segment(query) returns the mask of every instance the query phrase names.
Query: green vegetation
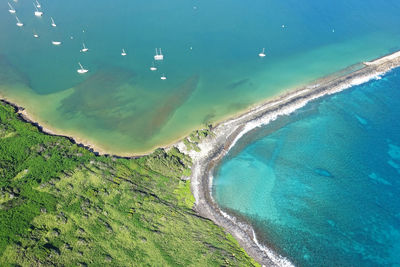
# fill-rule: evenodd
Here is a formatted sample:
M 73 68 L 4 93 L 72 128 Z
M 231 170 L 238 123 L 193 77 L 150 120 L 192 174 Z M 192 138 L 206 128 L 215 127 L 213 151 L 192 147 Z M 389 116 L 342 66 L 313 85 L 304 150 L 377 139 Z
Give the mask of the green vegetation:
M 66 138 L 47 135 L 39 132 L 37 128 L 20 120 L 12 107 L 1 103 L 0 108 L 0 266 L 64 266 L 99 266 L 103 265 L 122 266 L 248 266 L 257 265 L 240 247 L 232 237 L 210 221 L 200 217 L 192 210 L 194 199 L 190 191 L 190 183 L 184 178 L 190 174 L 190 158 L 184 155 L 174 148 L 167 152 L 159 148 L 151 155 L 137 159 L 119 159 L 112 157 L 96 156 L 87 150 L 72 143 Z
M 198 130 L 195 131 L 190 134 L 190 141 L 198 143 L 203 139 L 210 135 L 212 135 L 211 128 L 212 130 L 212 126 L 210 125 L 209 124 L 208 129 L 204 129 Z
M 186 137 L 183 141 L 188 151 L 195 150 L 193 151 L 199 152 L 201 151 L 198 145 L 201 141 L 202 140 L 208 136 L 213 134 L 211 130 L 212 129 L 212 125 L 208 125 L 208 128 L 206 129 L 196 130 L 191 133 L 187 139 Z
M 186 147 L 187 151 L 189 151 L 193 150 L 197 152 L 199 152 L 202 150 L 198 147 L 198 143 L 194 142 L 192 142 L 188 139 L 190 138 L 185 138 L 183 141 Z

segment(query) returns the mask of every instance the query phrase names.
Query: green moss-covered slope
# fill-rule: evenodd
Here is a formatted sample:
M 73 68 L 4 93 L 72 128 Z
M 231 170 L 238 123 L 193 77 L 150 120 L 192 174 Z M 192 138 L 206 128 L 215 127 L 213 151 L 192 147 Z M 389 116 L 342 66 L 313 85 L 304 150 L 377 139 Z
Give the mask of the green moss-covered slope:
M 97 156 L 62 137 L 49 136 L 40 132 L 33 126 L 20 120 L 11 106 L 1 103 L 0 108 L 0 266 L 55 266 L 99 266 L 103 265 L 120 266 L 250 266 L 258 265 L 247 256 L 234 239 L 210 221 L 196 215 L 192 208 L 194 199 L 190 191 L 190 183 L 180 178 L 190 175 L 190 158 L 173 149 L 167 153 L 161 149 L 157 150 L 150 156 L 131 160 Z

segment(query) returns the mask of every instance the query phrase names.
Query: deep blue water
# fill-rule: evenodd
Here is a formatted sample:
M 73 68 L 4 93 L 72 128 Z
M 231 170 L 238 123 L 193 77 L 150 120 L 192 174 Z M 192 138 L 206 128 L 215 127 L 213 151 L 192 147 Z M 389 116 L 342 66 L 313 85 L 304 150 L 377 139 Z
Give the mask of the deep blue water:
M 391 72 L 379 80 L 375 80 L 329 97 L 314 101 L 292 115 L 283 117 L 272 123 L 244 136 L 228 155 L 216 171 L 214 185 L 214 197 L 223 208 L 247 218 L 255 226 L 260 240 L 270 245 L 297 265 L 302 266 L 400 266 L 400 69 Z

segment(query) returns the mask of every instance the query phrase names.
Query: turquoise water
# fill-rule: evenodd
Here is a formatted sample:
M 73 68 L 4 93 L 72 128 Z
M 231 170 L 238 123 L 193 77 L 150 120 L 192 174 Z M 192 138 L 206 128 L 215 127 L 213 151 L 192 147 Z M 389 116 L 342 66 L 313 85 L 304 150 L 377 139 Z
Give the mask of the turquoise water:
M 400 46 L 400 3 L 396 0 L 377 1 L 373 0 L 341 0 L 337 1 L 257 0 L 252 1 L 236 0 L 150 0 L 146 1 L 130 0 L 41 1 L 44 16 L 39 18 L 34 17 L 32 1 L 12 2 L 24 27 L 18 29 L 14 16 L 8 13 L 7 0 L 0 0 L 0 94 L 18 102 L 45 125 L 92 142 L 108 151 L 121 154 L 147 151 L 156 146 L 170 142 L 207 123 L 217 121 L 242 110 L 257 102 L 359 62 L 371 59 L 398 50 Z M 158 67 L 158 72 L 150 72 L 155 47 L 163 48 L 165 59 Z M 90 70 L 86 75 L 77 75 L 78 61 Z M 257 55 L 264 46 L 268 57 L 261 59 Z M 79 53 L 83 41 L 89 49 L 88 53 Z M 50 15 L 56 20 L 57 28 L 50 27 Z M 60 47 L 52 46 L 51 40 L 64 42 Z M 120 56 L 122 47 L 126 49 L 128 56 Z M 159 80 L 163 72 L 168 77 L 166 81 Z M 35 31 L 40 38 L 32 38 Z
M 230 152 L 216 171 L 213 188 L 215 198 L 222 207 L 245 218 L 256 228 L 259 238 L 264 244 L 268 244 L 299 266 L 400 266 L 400 78 L 400 68 L 388 74 L 380 80 L 375 80 L 340 93 L 311 103 L 289 116 L 281 117 L 276 121 L 244 136 Z

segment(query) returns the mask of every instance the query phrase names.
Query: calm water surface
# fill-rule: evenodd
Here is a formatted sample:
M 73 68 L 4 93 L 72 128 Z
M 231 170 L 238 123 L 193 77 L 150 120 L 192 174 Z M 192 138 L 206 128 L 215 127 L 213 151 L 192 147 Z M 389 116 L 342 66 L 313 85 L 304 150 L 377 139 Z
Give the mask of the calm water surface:
M 216 172 L 213 189 L 215 199 L 225 209 L 248 219 L 255 227 L 262 242 L 272 245 L 276 250 L 300 266 L 400 266 L 400 82 L 400 68 L 379 79 L 309 104 L 292 115 L 283 117 L 272 123 L 244 136 L 227 156 Z
M 37 19 L 33 14 L 34 8 L 31 1 L 20 0 L 13 4 L 24 27 L 18 29 L 14 15 L 9 14 L 7 0 L 0 0 L 0 93 L 24 106 L 45 125 L 88 140 L 111 152 L 122 153 L 147 151 L 155 146 L 167 143 L 206 123 L 219 120 L 264 99 L 286 90 L 339 70 L 353 64 L 387 54 L 400 49 L 400 2 L 396 0 L 340 0 L 336 1 L 292 0 L 216 0 L 150 0 L 146 1 L 130 0 L 67 0 L 41 0 L 43 17 Z M 157 66 L 158 72 L 150 72 L 155 47 L 163 48 L 165 60 Z M 90 70 L 86 75 L 77 75 L 78 61 Z M 261 59 L 257 55 L 264 46 L 268 57 Z M 83 41 L 89 49 L 89 53 L 79 53 Z M 50 27 L 50 16 L 54 18 L 57 28 Z M 63 42 L 57 48 L 51 44 L 51 40 Z M 120 55 L 122 47 L 129 53 L 125 58 Z M 163 73 L 168 77 L 166 81 L 159 80 Z M 40 35 L 37 39 L 33 38 L 34 33 Z

